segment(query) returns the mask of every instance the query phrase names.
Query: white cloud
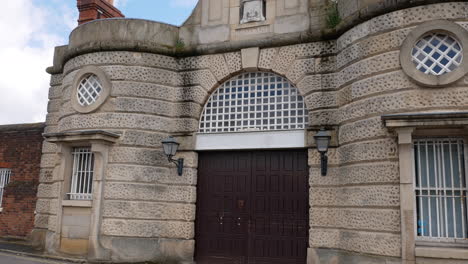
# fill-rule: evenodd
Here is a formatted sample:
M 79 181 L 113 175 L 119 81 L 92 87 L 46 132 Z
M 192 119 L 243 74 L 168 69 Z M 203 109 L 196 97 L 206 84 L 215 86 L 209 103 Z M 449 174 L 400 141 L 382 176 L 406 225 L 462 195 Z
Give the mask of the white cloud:
M 41 1 L 27 0 L 15 0 L 13 1 L 4 1 L 0 18 L 0 35 L 4 36 L 0 42 L 0 91 L 1 95 L 0 104 L 0 124 L 31 122 L 40 122 L 45 120 L 50 75 L 45 72 L 45 68 L 52 65 L 54 47 L 67 42 L 62 33 L 57 32 L 57 28 L 65 27 L 65 31 L 70 30 L 76 25 L 76 16 L 73 10 L 64 5 L 56 4 L 52 10 L 50 7 L 34 5 Z M 60 1 L 52 0 L 56 3 Z

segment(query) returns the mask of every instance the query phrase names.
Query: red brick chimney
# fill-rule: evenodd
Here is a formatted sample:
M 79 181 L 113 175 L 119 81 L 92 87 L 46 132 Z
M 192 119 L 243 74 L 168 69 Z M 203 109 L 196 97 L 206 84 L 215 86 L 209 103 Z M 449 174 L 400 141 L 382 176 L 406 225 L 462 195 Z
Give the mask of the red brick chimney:
M 77 4 L 79 12 L 79 17 L 78 24 L 80 25 L 84 23 L 98 19 L 112 18 L 117 17 L 125 17 L 113 4 L 115 0 L 77 0 Z

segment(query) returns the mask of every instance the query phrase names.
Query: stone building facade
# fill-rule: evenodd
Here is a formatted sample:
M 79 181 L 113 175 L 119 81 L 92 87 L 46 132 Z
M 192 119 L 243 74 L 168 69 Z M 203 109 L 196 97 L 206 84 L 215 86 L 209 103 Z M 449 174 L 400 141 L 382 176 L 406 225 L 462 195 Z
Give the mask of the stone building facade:
M 354 263 L 468 263 L 467 239 L 465 152 L 468 99 L 468 3 L 464 1 L 423 1 L 340 0 L 336 3 L 321 0 L 200 0 L 189 19 L 179 27 L 151 21 L 132 19 L 98 20 L 81 25 L 71 33 L 69 45 L 56 48 L 54 64 L 49 70 L 51 81 L 35 227 L 32 238 L 50 253 L 81 256 L 95 261 L 134 262 L 151 260 L 163 263 Z M 321 159 L 313 138 L 321 128 L 331 134 L 327 176 L 321 176 Z M 185 159 L 182 176 L 168 160 L 160 143 L 171 135 L 181 144 L 177 156 Z
M 25 238 L 29 236 L 34 226 L 35 210 L 37 190 L 39 184 L 40 166 L 43 139 L 42 135 L 45 125 L 44 123 L 32 124 L 8 125 L 0 126 L 0 236 L 3 237 Z

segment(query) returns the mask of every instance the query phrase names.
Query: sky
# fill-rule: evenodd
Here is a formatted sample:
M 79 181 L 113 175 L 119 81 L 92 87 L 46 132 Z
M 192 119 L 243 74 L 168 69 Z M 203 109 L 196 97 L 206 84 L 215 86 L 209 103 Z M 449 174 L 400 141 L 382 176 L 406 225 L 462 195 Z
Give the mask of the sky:
M 45 72 L 46 67 L 52 66 L 54 47 L 67 44 L 70 32 L 77 26 L 78 12 L 76 6 L 76 0 L 3 0 L 2 5 L 2 14 L 0 18 L 0 74 L 0 125 L 5 124 L 44 122 L 47 110 L 48 94 L 50 75 Z M 196 4 L 197 0 L 115 0 L 115 4 L 127 18 L 140 18 L 158 21 L 180 26 L 188 18 Z

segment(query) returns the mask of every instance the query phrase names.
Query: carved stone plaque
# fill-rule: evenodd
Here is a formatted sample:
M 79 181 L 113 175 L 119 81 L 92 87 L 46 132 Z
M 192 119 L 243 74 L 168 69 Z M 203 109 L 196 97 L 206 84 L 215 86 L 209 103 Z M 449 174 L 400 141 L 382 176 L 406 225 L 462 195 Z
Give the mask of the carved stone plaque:
M 254 22 L 265 21 L 264 10 L 264 0 L 242 0 L 241 19 L 240 24 L 244 24 L 250 22 Z

